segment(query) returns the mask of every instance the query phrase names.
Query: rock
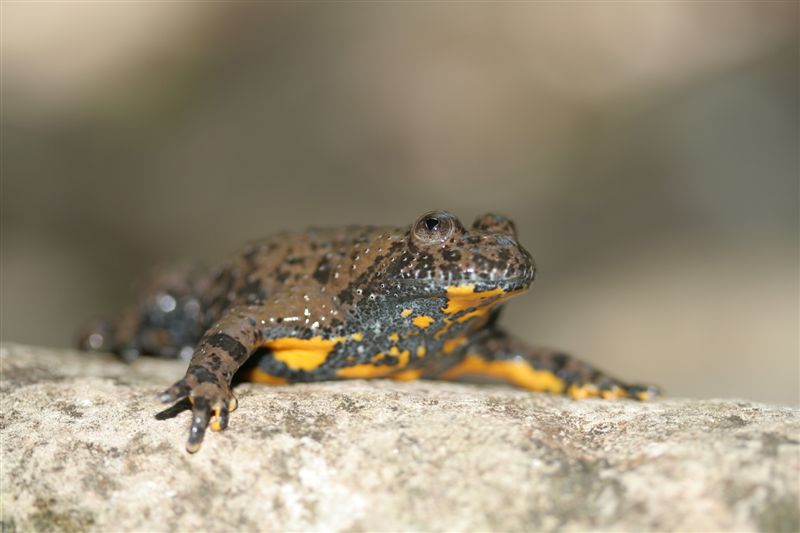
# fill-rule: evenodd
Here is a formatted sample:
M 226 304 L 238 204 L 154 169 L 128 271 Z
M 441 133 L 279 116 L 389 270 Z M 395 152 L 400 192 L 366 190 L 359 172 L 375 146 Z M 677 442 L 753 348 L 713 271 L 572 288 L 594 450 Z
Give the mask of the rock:
M 576 401 L 503 387 L 433 382 L 348 381 L 278 387 L 244 384 L 235 389 L 241 403 L 226 432 L 208 434 L 199 454 L 184 452 L 189 412 L 159 420 L 156 393 L 182 375 L 184 363 L 143 358 L 128 367 L 109 356 L 5 344 L 0 349 L 2 364 L 2 475 L 0 479 L 2 531 L 323 530 L 740 530 L 797 531 L 800 527 L 799 493 L 800 410 L 741 401 L 670 399 L 645 403 L 594 400 Z

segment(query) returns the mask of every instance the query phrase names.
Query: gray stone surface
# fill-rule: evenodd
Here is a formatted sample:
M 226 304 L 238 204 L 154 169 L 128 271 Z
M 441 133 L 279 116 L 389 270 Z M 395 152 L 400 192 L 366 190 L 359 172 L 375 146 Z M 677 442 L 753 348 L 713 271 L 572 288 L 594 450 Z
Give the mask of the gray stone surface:
M 181 375 L 184 364 L 147 359 L 128 367 L 109 357 L 7 344 L 0 346 L 2 365 L 1 391 L 2 473 L 0 480 L 3 531 L 320 530 L 735 530 L 794 531 L 800 529 L 799 490 L 800 410 L 741 401 L 671 399 L 642 404 L 625 401 L 574 401 L 502 387 L 429 382 L 408 383 L 355 381 L 270 388 L 247 384 L 235 389 L 241 403 L 226 432 L 209 434 L 201 451 L 193 456 L 183 450 L 189 412 L 159 421 L 156 392 Z

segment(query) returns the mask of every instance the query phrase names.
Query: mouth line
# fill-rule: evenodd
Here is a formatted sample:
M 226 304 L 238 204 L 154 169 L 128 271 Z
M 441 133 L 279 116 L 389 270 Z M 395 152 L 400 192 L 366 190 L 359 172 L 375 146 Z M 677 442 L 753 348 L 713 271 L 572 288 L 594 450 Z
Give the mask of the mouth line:
M 531 276 L 516 276 L 516 277 L 497 279 L 485 279 L 475 278 L 453 279 L 441 280 L 433 278 L 421 279 L 403 279 L 397 280 L 397 283 L 407 286 L 414 286 L 434 284 L 444 286 L 462 287 L 472 285 L 476 287 L 490 287 L 484 290 L 503 286 L 505 290 L 517 290 L 523 288 L 527 288 L 533 280 Z

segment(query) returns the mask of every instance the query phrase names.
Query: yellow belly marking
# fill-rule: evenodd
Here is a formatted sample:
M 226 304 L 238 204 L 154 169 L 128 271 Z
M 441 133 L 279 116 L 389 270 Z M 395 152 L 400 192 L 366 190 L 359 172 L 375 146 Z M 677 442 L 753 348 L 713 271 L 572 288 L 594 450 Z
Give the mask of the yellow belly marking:
M 392 380 L 403 381 L 410 381 L 419 379 L 423 373 L 423 369 L 409 369 L 407 370 L 401 371 L 390 376 Z
M 449 354 L 452 353 L 461 346 L 467 342 L 467 337 L 461 336 L 446 340 L 443 344 L 443 348 L 442 349 L 445 354 Z
M 342 378 L 365 379 L 383 377 L 396 372 L 408 365 L 410 358 L 410 354 L 408 350 L 401 351 L 396 347 L 391 347 L 388 353 L 397 357 L 398 361 L 396 365 L 376 365 L 367 363 L 342 368 L 336 371 L 337 376 Z M 372 361 L 379 361 L 385 357 L 383 352 L 372 357 Z
M 454 314 L 467 309 L 481 306 L 484 301 L 492 297 L 504 294 L 503 289 L 499 288 L 481 292 L 475 292 L 475 285 L 471 284 L 470 285 L 454 286 L 447 287 L 447 291 L 448 305 L 442 310 L 447 314 Z
M 324 363 L 328 355 L 337 343 L 341 342 L 341 337 L 330 340 L 319 337 L 314 337 L 310 339 L 301 339 L 290 337 L 283 337 L 266 341 L 264 345 L 270 349 L 275 359 L 284 363 L 292 370 L 303 370 L 310 371 L 315 369 Z
M 284 378 L 271 375 L 258 368 L 254 368 L 247 374 L 246 379 L 247 381 L 272 385 L 284 385 L 289 382 Z
M 428 316 L 417 316 L 412 319 L 412 324 L 420 328 L 424 329 L 428 327 L 435 321 L 433 317 Z
M 516 386 L 533 391 L 560 393 L 564 391 L 565 385 L 564 381 L 551 372 L 536 370 L 524 361 L 520 360 L 509 360 L 487 361 L 477 355 L 467 355 L 463 361 L 443 374 L 440 379 L 453 380 L 465 375 L 478 375 L 495 377 L 503 379 Z
M 508 292 L 499 287 L 491 290 L 479 292 L 475 292 L 475 285 L 471 285 L 453 286 L 447 287 L 447 306 L 443 308 L 443 312 L 452 315 L 471 308 L 477 308 L 469 312 L 458 318 L 458 322 L 464 322 L 474 317 L 485 315 L 491 309 L 504 301 L 525 291 L 527 289 L 519 289 L 514 291 Z

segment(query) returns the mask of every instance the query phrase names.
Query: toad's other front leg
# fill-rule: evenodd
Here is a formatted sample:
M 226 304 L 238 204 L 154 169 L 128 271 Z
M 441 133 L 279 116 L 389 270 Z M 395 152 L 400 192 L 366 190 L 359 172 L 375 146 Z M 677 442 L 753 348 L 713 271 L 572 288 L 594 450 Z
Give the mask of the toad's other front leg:
M 475 376 L 496 378 L 527 390 L 560 394 L 564 393 L 575 399 L 591 397 L 612 398 L 629 398 L 644 400 L 660 394 L 657 387 L 641 385 L 629 385 L 609 376 L 574 357 L 555 351 L 534 347 L 513 339 L 500 330 L 489 332 L 468 348 L 462 360 L 435 377 L 436 379 L 457 380 Z
M 108 351 L 119 355 L 124 361 L 131 362 L 142 354 L 169 358 L 188 357 L 206 327 L 201 306 L 202 295 L 207 288 L 207 280 L 204 271 L 195 267 L 185 267 L 172 270 L 155 270 L 146 278 L 141 295 L 136 304 L 114 317 L 94 320 L 82 328 L 78 344 L 81 349 L 89 351 Z
M 196 452 L 200 447 L 208 425 L 214 431 L 225 429 L 228 424 L 229 412 L 236 408 L 237 402 L 231 391 L 230 383 L 234 374 L 256 348 L 262 333 L 257 327 L 257 321 L 251 317 L 258 316 L 259 309 L 248 306 L 229 310 L 220 321 L 210 328 L 203 336 L 195 349 L 185 376 L 160 395 L 159 399 L 166 404 L 188 397 L 193 405 L 193 417 L 186 449 L 190 452 Z

